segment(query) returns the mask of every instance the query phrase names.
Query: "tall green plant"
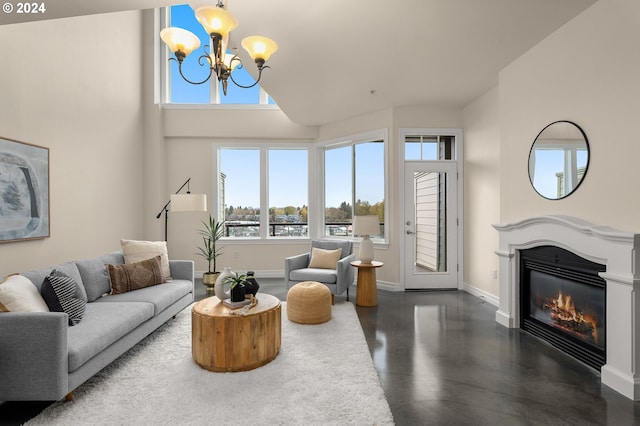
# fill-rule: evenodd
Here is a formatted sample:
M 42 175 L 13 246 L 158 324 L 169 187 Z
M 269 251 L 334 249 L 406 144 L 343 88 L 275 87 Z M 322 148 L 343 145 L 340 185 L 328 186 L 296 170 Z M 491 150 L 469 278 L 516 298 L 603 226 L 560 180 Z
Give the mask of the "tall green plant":
M 203 237 L 203 246 L 198 248 L 199 252 L 197 254 L 208 260 L 208 272 L 211 273 L 217 272 L 216 265 L 216 258 L 222 254 L 222 250 L 218 248 L 216 244 L 224 235 L 224 222 L 217 221 L 213 216 L 209 215 L 209 221 L 201 221 L 204 227 L 196 231 Z M 212 263 L 213 265 L 213 271 L 212 268 Z

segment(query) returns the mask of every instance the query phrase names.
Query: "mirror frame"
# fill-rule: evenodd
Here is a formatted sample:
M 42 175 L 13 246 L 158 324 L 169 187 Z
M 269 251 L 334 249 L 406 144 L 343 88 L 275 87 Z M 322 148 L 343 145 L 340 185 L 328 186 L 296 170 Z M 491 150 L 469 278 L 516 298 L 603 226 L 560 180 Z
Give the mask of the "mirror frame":
M 534 140 L 529 152 L 527 166 L 527 170 L 530 183 L 535 192 L 542 197 L 548 200 L 552 200 L 552 201 L 565 199 L 572 194 L 580 187 L 586 176 L 589 168 L 591 153 L 589 141 L 583 129 L 577 123 L 567 120 L 559 120 L 551 123 L 546 126 L 539 132 Z M 582 177 L 570 191 L 561 197 L 555 198 L 550 198 L 540 193 L 534 184 L 531 172 L 531 156 L 534 151 L 536 143 L 541 135 L 550 127 L 559 123 L 567 123 L 574 126 L 581 134 L 586 146 L 587 153 L 587 157 L 585 166 L 585 170 Z

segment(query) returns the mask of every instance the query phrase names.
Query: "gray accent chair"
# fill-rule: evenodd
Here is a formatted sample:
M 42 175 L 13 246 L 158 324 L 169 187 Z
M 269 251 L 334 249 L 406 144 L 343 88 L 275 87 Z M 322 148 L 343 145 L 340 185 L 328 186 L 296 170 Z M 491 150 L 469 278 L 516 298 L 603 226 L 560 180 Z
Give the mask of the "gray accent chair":
M 345 240 L 312 240 L 311 244 L 311 248 L 318 248 L 328 250 L 342 249 L 342 253 L 336 269 L 326 269 L 308 268 L 311 257 L 311 251 L 307 253 L 285 258 L 285 284 L 288 290 L 294 285 L 300 282 L 309 281 L 315 281 L 323 284 L 328 287 L 331 292 L 332 296 L 339 295 L 346 291 L 348 301 L 349 299 L 349 288 L 354 280 L 354 269 L 349 263 L 356 260 L 353 250 L 353 242 Z

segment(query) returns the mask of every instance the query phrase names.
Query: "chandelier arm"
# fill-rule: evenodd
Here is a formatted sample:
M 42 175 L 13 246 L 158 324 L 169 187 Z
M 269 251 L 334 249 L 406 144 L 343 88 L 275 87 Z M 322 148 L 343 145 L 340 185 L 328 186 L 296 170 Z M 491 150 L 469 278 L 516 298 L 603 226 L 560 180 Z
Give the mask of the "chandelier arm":
M 251 88 L 257 85 L 259 82 L 261 78 L 262 71 L 267 68 L 271 68 L 268 66 L 262 66 L 264 67 L 258 69 L 259 73 L 258 77 L 254 83 L 250 85 L 246 86 L 242 85 L 235 81 L 231 73 L 229 76 L 234 84 L 239 87 L 242 88 Z
M 174 58 L 170 58 L 170 60 L 176 60 L 178 63 L 178 67 L 179 73 L 183 79 L 187 82 L 191 84 L 197 85 L 202 84 L 208 81 L 211 77 L 213 72 L 213 68 L 211 66 L 210 69 L 209 74 L 204 80 L 197 82 L 195 82 L 186 77 L 183 73 L 182 68 L 182 62 L 178 61 Z

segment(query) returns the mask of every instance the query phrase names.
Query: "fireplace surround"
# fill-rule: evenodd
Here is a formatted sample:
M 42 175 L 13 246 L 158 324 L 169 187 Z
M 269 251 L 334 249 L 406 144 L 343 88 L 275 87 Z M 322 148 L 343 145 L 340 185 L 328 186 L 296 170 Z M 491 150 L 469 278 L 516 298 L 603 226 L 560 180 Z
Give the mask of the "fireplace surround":
M 494 225 L 499 234 L 499 247 L 496 253 L 499 258 L 500 291 L 499 308 L 496 314 L 496 322 L 508 328 L 522 328 L 521 273 L 521 255 L 525 250 L 543 246 L 553 246 L 562 248 L 588 261 L 603 265 L 607 270 L 596 273 L 605 284 L 605 332 L 606 338 L 604 364 L 601 369 L 601 382 L 631 399 L 640 401 L 640 373 L 635 366 L 640 366 L 640 326 L 637 322 L 636 313 L 640 313 L 640 300 L 637 289 L 640 284 L 640 263 L 640 234 L 621 231 L 607 226 L 598 226 L 574 217 L 558 215 L 549 215 L 526 219 L 515 223 Z

